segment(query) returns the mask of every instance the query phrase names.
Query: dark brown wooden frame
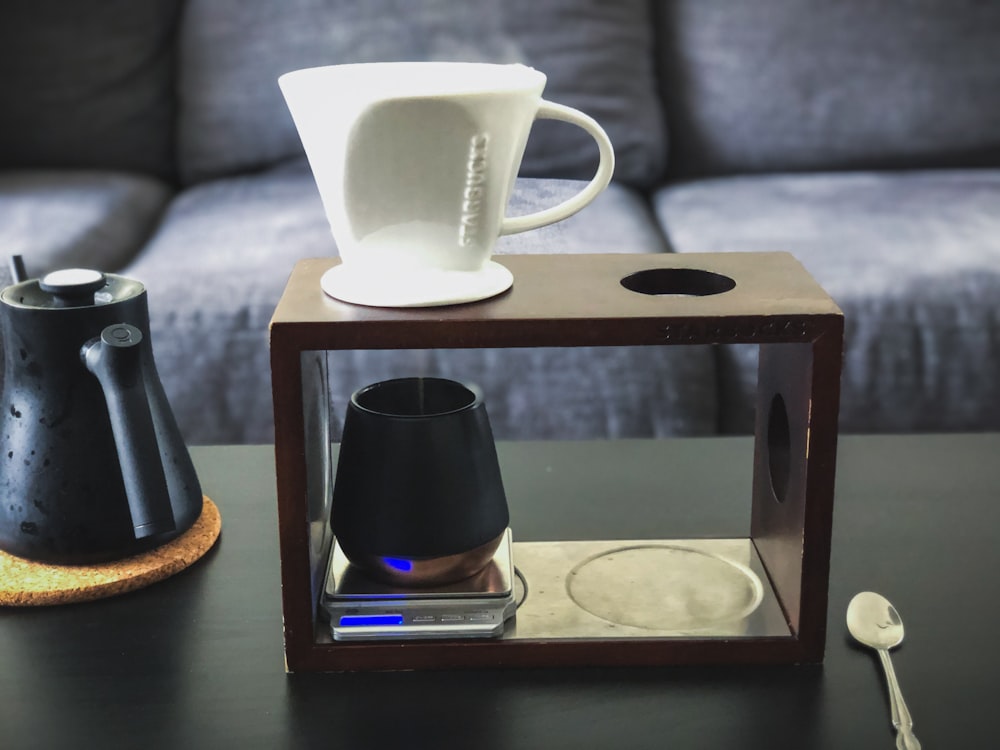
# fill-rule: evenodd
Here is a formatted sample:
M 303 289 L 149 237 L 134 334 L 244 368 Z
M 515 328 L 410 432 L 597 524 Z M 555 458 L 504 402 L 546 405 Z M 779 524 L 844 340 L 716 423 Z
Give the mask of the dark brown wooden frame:
M 270 338 L 286 666 L 290 672 L 457 667 L 821 662 L 824 654 L 844 317 L 838 307 L 794 258 L 784 253 L 642 255 L 523 255 L 498 258 L 515 276 L 514 288 L 491 300 L 457 306 L 403 310 L 355 306 L 331 299 L 320 290 L 319 279 L 337 260 L 305 260 L 296 265 L 271 321 Z M 315 555 L 310 555 L 302 365 L 303 352 L 336 350 L 561 346 L 730 344 L 758 344 L 760 354 L 750 535 L 789 623 L 790 637 L 527 641 L 521 640 L 344 644 L 317 639 L 317 582 L 323 577 Z M 636 284 L 647 292 L 670 291 L 676 294 L 650 294 L 627 290 L 620 280 L 645 270 L 652 272 Z M 731 290 L 712 294 L 729 285 L 716 283 L 721 275 L 736 282 Z

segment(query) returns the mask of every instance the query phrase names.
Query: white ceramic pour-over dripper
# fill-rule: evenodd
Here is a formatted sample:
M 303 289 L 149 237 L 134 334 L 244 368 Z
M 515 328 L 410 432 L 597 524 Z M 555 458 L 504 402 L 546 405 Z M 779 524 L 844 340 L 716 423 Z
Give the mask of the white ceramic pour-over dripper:
M 592 118 L 574 109 L 542 100 L 546 76 L 527 66 L 474 63 L 372 63 L 311 68 L 288 73 L 278 79 L 307 153 L 342 261 L 324 276 L 321 283 L 329 295 L 345 301 L 376 306 L 425 306 L 468 302 L 493 296 L 509 288 L 513 280 L 509 270 L 490 260 L 498 236 L 530 230 L 565 219 L 590 203 L 609 184 L 614 168 L 614 152 L 606 133 Z M 599 144 L 600 162 L 594 178 L 577 194 L 558 205 L 525 216 L 504 217 L 533 121 L 539 118 L 559 119 L 583 127 Z

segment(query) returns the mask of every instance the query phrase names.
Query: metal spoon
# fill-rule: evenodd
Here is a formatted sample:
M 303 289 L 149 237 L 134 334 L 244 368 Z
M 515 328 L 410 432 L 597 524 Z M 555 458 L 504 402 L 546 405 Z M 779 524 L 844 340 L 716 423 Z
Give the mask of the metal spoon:
M 854 596 L 847 607 L 847 625 L 851 634 L 858 642 L 877 650 L 886 676 L 889 693 L 892 723 L 897 731 L 897 750 L 920 750 L 921 744 L 912 732 L 913 722 L 902 695 L 888 651 L 903 642 L 904 632 L 902 621 L 892 604 L 882 596 L 873 592 L 861 592 Z

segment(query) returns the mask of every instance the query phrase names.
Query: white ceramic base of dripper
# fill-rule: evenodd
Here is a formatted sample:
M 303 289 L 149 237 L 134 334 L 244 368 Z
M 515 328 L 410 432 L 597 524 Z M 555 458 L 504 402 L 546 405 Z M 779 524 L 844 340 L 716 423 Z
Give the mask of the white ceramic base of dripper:
M 513 285 L 513 276 L 506 267 L 489 260 L 481 269 L 474 271 L 462 271 L 431 269 L 409 269 L 392 272 L 366 267 L 356 267 L 343 263 L 332 268 L 322 275 L 320 283 L 324 292 L 335 299 L 355 304 L 379 307 L 423 307 L 460 304 L 489 298 L 508 290 Z

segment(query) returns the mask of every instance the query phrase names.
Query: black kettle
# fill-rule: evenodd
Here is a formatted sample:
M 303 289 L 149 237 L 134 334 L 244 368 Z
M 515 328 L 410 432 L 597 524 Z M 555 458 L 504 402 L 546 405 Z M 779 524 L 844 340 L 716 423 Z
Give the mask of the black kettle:
M 82 269 L 70 269 L 14 284 L 0 291 L 0 335 L 4 352 L 0 436 L 0 549 L 27 559 L 60 564 L 79 564 L 119 559 L 151 549 L 180 535 L 197 521 L 203 504 L 199 481 L 160 382 L 153 359 L 146 291 L 141 283 L 121 276 Z

